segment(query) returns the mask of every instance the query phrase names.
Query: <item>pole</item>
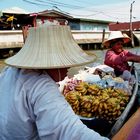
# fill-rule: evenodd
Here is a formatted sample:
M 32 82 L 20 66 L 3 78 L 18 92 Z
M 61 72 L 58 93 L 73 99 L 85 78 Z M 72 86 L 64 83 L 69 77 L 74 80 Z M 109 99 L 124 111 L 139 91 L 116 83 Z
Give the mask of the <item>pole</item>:
M 105 48 L 104 47 L 103 45 L 105 37 L 105 29 L 103 29 L 102 40 L 101 49 Z
M 134 38 L 133 33 L 132 20 L 132 11 L 133 5 L 135 1 L 134 0 L 131 4 L 130 9 L 130 31 L 131 39 L 132 47 L 134 47 Z

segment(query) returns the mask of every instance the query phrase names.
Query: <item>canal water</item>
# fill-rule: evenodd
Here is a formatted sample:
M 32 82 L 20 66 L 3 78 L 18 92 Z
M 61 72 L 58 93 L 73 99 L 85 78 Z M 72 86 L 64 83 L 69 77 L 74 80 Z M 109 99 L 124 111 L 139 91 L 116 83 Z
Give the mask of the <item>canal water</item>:
M 103 49 L 104 50 L 89 50 L 85 52 L 90 52 L 94 53 L 97 57 L 96 61 L 94 62 L 98 63 L 103 64 L 104 60 L 104 57 L 107 50 Z M 140 55 L 140 47 L 137 47 L 133 48 L 124 48 L 136 54 Z M 5 65 L 3 61 L 5 60 L 1 59 L 0 62 L 0 70 L 2 70 Z M 134 65 L 136 68 L 136 70 L 137 68 L 139 72 L 140 70 L 140 63 L 134 63 Z

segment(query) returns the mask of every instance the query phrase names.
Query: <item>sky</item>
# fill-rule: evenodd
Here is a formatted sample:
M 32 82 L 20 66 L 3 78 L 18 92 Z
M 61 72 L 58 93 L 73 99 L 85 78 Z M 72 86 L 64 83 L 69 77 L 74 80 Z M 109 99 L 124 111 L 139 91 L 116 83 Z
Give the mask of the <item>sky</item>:
M 140 0 L 134 0 L 136 1 L 130 0 L 0 0 L 0 10 L 2 10 L 13 7 L 18 7 L 23 9 L 27 11 L 32 13 L 41 11 L 49 9 L 53 9 L 69 14 L 74 17 L 80 18 L 84 18 L 102 20 L 112 21 L 119 22 L 129 22 L 130 20 L 130 8 L 132 4 L 132 21 L 140 21 Z

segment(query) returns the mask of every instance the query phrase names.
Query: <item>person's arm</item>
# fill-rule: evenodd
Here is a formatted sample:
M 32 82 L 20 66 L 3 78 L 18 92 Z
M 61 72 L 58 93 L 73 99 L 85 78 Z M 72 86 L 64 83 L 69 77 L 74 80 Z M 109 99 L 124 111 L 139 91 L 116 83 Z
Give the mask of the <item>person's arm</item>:
M 46 81 L 40 81 L 37 85 L 36 89 L 34 93 L 34 100 L 32 103 L 34 107 L 33 108 L 35 116 L 36 124 L 40 138 L 42 140 L 47 140 L 45 139 L 52 140 L 95 140 L 93 139 L 102 140 L 107 140 L 109 139 L 101 136 L 101 135 L 90 129 L 80 121 L 79 117 L 75 115 L 75 114 L 70 106 L 67 102 L 64 97 L 59 91 L 55 84 L 51 81 L 44 80 Z
M 126 50 L 123 52 L 124 57 L 125 56 L 126 56 L 126 60 L 128 63 L 128 61 L 132 62 L 136 62 L 140 63 L 140 55 L 137 55 L 130 52 Z
M 126 59 L 127 61 L 140 63 L 140 56 L 135 55 L 133 56 L 128 56 Z

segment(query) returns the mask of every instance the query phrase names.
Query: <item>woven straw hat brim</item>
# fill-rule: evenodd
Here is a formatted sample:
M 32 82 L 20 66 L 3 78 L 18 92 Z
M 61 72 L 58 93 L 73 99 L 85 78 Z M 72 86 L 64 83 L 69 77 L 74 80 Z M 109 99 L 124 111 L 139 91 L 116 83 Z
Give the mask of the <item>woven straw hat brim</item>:
M 122 39 L 124 43 L 125 44 L 131 41 L 131 39 L 126 37 L 121 37 L 119 38 L 111 39 L 104 42 L 103 44 L 105 47 L 109 47 L 111 42 L 114 40 L 118 39 Z
M 131 41 L 131 40 L 125 33 L 124 35 L 119 31 L 112 31 L 109 36 L 108 40 L 104 41 L 103 44 L 105 47 L 109 47 L 111 42 L 117 39 L 122 39 L 124 43 L 125 44 Z
M 94 62 L 96 58 L 95 55 L 89 55 L 84 52 L 78 45 L 73 38 L 69 26 L 65 26 L 53 25 L 49 26 L 45 25 L 41 25 L 43 26 L 35 28 L 30 28 L 28 36 L 24 45 L 20 51 L 15 55 L 5 60 L 5 63 L 8 65 L 20 68 L 33 69 L 46 69 L 61 68 L 72 67 L 76 66 L 83 65 Z

